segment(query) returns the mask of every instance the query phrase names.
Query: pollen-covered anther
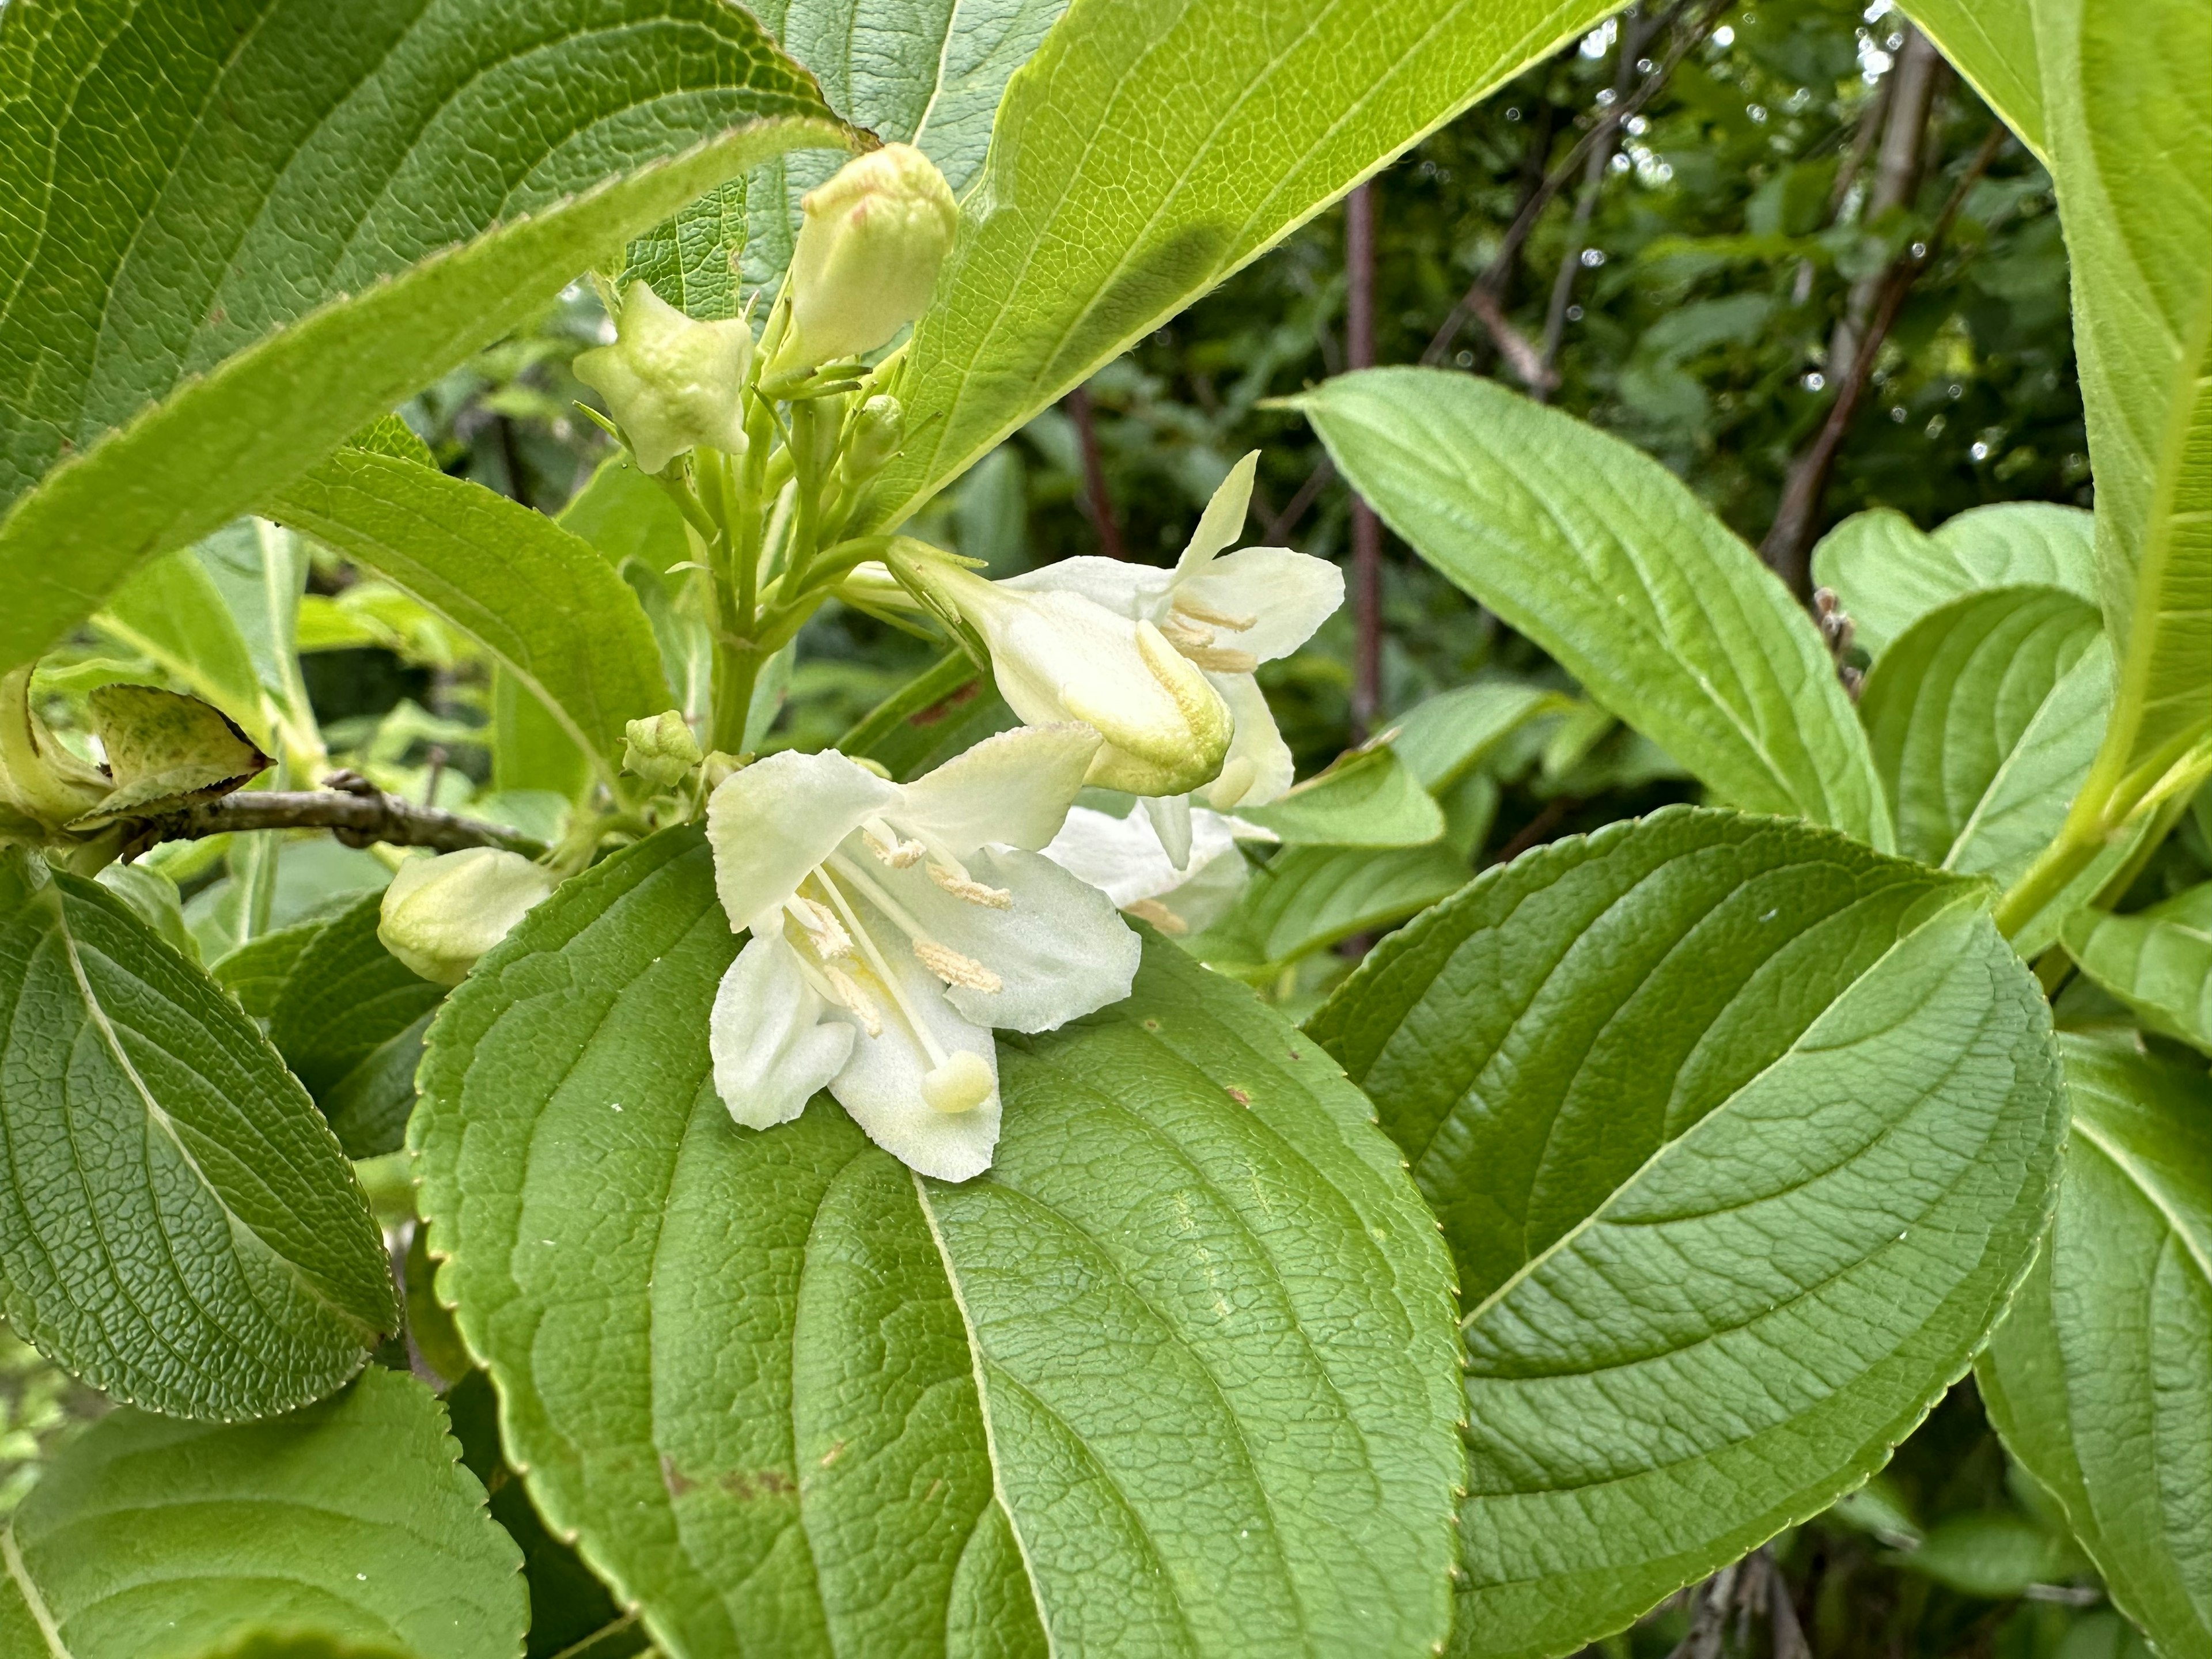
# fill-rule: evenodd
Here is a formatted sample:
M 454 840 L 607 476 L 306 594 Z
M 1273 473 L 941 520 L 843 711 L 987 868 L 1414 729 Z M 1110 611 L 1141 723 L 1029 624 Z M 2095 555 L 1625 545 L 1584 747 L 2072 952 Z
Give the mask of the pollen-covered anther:
M 963 871 L 933 861 L 927 867 L 930 877 L 941 889 L 966 902 L 987 908 L 1000 909 L 1011 908 L 1013 896 L 1006 890 L 994 888 L 975 880 Z
M 835 913 L 827 906 L 803 896 L 795 896 L 787 902 L 787 911 L 799 922 L 817 957 L 825 963 L 849 957 L 854 951 L 852 939 Z
M 1164 933 L 1173 936 L 1181 936 L 1188 933 L 1189 926 L 1187 921 L 1155 898 L 1140 897 L 1122 907 L 1126 913 L 1144 921 Z
M 913 953 L 930 971 L 950 986 L 995 994 L 1004 988 L 1001 977 L 969 957 L 929 939 L 919 939 L 913 941 Z
M 1216 636 L 1214 629 L 1196 625 L 1186 616 L 1179 612 L 1171 612 L 1161 627 L 1162 635 L 1180 650 L 1185 653 L 1212 646 Z
M 1180 647 L 1181 653 L 1197 667 L 1212 672 L 1230 674 L 1252 673 L 1256 668 L 1258 659 L 1253 653 L 1234 648 L 1208 645 Z
M 1170 621 L 1183 618 L 1234 632 L 1243 632 L 1255 626 L 1259 619 L 1257 616 L 1228 612 L 1209 606 L 1185 593 L 1176 593 L 1172 604 Z
M 862 829 L 861 836 L 865 845 L 879 861 L 893 868 L 902 869 L 909 867 L 925 855 L 927 848 L 921 842 L 901 838 L 887 826 L 878 821 Z
M 831 964 L 825 969 L 825 975 L 838 1002 L 858 1018 L 869 1038 L 880 1037 L 883 1030 L 882 1018 L 872 997 L 845 971 Z

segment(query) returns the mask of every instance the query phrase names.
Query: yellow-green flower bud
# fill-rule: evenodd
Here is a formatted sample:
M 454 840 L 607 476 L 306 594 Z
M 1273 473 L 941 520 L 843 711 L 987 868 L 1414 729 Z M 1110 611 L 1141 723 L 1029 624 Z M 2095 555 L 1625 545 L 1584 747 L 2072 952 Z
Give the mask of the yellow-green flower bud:
M 909 144 L 892 143 L 856 159 L 801 200 L 804 218 L 790 264 L 791 321 L 775 363 L 779 374 L 794 374 L 836 360 L 856 357 L 885 344 L 924 310 L 958 222 L 951 191 L 933 161 Z
M 0 678 L 0 848 L 16 841 L 33 844 L 58 836 L 64 826 L 94 807 L 111 789 L 111 781 L 98 768 L 64 748 L 38 714 L 30 694 L 33 665 L 26 665 Z
M 529 910 L 550 894 L 553 883 L 546 872 L 520 854 L 489 848 L 474 848 L 402 864 L 382 900 L 378 933 L 387 951 L 418 975 L 441 984 L 458 985 L 480 957 L 505 937 Z
M 847 448 L 845 464 L 847 477 L 856 483 L 872 477 L 897 454 L 904 441 L 905 426 L 902 406 L 896 398 L 879 393 L 868 398 L 854 418 Z
M 744 319 L 697 322 L 661 300 L 647 283 L 633 283 L 622 301 L 617 343 L 580 354 L 572 365 L 577 378 L 602 394 L 643 471 L 656 473 L 678 455 L 701 445 L 737 455 L 745 449 L 741 391 L 750 368 L 753 340 Z
M 647 720 L 631 720 L 626 723 L 623 769 L 658 787 L 674 787 L 702 760 L 702 753 L 682 713 L 672 709 Z

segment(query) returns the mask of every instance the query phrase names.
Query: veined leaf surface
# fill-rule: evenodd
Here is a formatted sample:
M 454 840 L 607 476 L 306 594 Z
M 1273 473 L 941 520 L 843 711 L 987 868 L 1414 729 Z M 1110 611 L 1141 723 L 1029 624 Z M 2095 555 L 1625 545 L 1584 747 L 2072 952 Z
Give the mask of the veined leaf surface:
M 1370 1095 L 1438 1216 L 1460 1269 L 1472 1455 L 1455 1650 L 1490 1659 L 1571 1652 L 1830 1502 L 1875 1470 L 1968 1363 L 2033 1250 L 2048 1213 L 2063 1113 L 2045 1003 L 1966 882 L 1802 824 L 1673 807 L 1523 854 L 1382 942 L 1309 1024 Z
M 212 532 L 450 366 L 513 330 L 596 258 L 714 184 L 792 145 L 841 145 L 845 137 L 811 82 L 740 9 L 714 0 L 557 0 L 521 8 L 488 0 L 370 0 L 334 8 L 320 0 L 216 0 L 181 9 L 102 0 L 35 0 L 0 12 L 0 563 L 12 600 L 0 623 L 0 668 L 30 659 L 87 614 L 143 559 Z
M 2166 1659 L 2203 1659 L 2212 1653 L 2212 1088 L 2203 1073 L 2072 1034 L 2060 1037 L 2074 1120 L 2052 1233 L 1978 1368 L 1985 1402 L 2009 1450 L 2062 1504 L 2074 1533 L 2103 1573 L 2115 1603 L 2145 1628 Z
M 1600 704 L 1651 738 L 1728 802 L 1750 811 L 1805 817 L 1885 848 L 1892 829 L 1865 738 L 1813 623 L 1751 551 L 1656 460 L 1579 422 L 1464 374 L 1396 368 L 1341 376 L 1297 399 L 1347 477 L 1382 518 L 1432 566 L 1554 656 Z
M 895 526 L 1025 421 L 1458 111 L 1619 8 L 1610 0 L 1345 0 L 1285 7 L 1239 0 L 1076 0 L 1034 57 L 1007 84 L 988 162 L 966 205 L 958 239 L 911 343 L 897 392 L 908 407 L 945 413 L 885 471 L 867 513 L 874 527 Z
M 501 1390 L 509 1450 L 541 1507 L 677 1655 L 1020 1652 L 1148 1654 L 1425 1653 L 1445 1634 L 1450 1497 L 1459 1471 L 1446 1263 L 1431 1224 L 1361 1099 L 1310 1042 L 1248 994 L 1154 939 L 1132 1000 L 1056 1033 L 1001 1048 L 1006 1129 L 991 1173 L 957 1188 L 921 1181 L 868 1142 L 825 1096 L 794 1122 L 764 1133 L 735 1128 L 712 1086 L 705 1032 L 716 984 L 736 950 L 698 832 L 665 831 L 566 884 L 479 965 L 435 1026 L 412 1131 L 441 1293 Z
M 2088 977 L 2125 1003 L 2148 1028 L 2212 1054 L 2212 884 L 2203 884 L 2139 911 L 2121 915 L 2084 908 L 2070 918 L 2063 933 L 2067 951 Z

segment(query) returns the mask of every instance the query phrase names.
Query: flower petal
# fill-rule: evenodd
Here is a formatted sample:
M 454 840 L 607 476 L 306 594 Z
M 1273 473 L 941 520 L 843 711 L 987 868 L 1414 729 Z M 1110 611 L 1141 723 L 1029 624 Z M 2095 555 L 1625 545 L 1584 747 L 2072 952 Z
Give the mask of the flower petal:
M 1141 799 L 1141 806 L 1172 867 L 1180 875 L 1188 872 L 1193 848 L 1192 804 L 1189 793 L 1181 795 L 1146 797 Z
M 910 825 L 962 860 L 987 842 L 1035 849 L 1055 836 L 1103 740 L 1095 728 L 1077 722 L 1018 727 L 986 738 L 902 789 L 902 799 L 890 817 L 897 824 Z
M 1217 647 L 1246 652 L 1261 662 L 1279 658 L 1297 649 L 1342 605 L 1345 594 L 1344 573 L 1331 562 L 1279 547 L 1248 547 L 1220 558 L 1177 582 L 1172 599 L 1175 605 L 1202 611 L 1209 617 L 1251 617 L 1254 624 L 1242 630 L 1213 623 Z
M 879 814 L 899 799 L 899 788 L 839 753 L 829 751 L 816 754 L 781 753 L 768 757 L 733 774 L 713 793 L 707 814 L 708 840 L 714 851 L 718 894 L 734 928 L 744 927 L 792 896 L 804 878 L 866 818 Z
M 829 1005 L 802 979 L 793 949 L 779 933 L 757 934 L 740 951 L 720 983 L 710 1018 L 709 1046 L 716 1090 L 738 1124 L 762 1130 L 798 1117 L 813 1094 L 827 1085 L 848 1062 L 856 1034 L 854 1026 L 825 1018 Z
M 889 997 L 881 997 L 881 1035 L 858 1036 L 849 1061 L 829 1085 L 832 1093 L 872 1140 L 921 1174 L 951 1182 L 966 1181 L 988 1168 L 999 1133 L 1001 1113 L 994 1046 L 989 1030 L 965 1020 L 942 996 L 940 984 L 915 961 L 887 955 L 891 971 L 898 975 L 905 1000 L 926 1024 L 940 1052 L 975 1054 L 988 1069 L 993 1086 L 981 1104 L 957 1114 L 938 1112 L 924 1098 L 923 1082 L 936 1066 L 913 1026 Z M 871 991 L 878 989 L 873 974 L 858 975 Z
M 1004 909 L 970 902 L 938 887 L 919 868 L 894 873 L 899 879 L 887 885 L 934 943 L 965 957 L 998 978 L 997 991 L 952 985 L 944 994 L 965 1017 L 992 1027 L 1031 1032 L 1048 1030 L 1127 996 L 1141 948 L 1109 896 L 1036 852 L 988 848 L 976 853 L 969 866 L 975 878 L 1011 896 Z
M 1141 618 L 1158 619 L 1173 579 L 1172 571 L 1093 555 L 1063 560 L 1007 579 L 996 585 L 1007 590 L 1033 592 L 1066 592 L 1077 593 L 1116 615 L 1133 621 Z
M 1260 453 L 1256 449 L 1239 459 L 1214 493 L 1176 567 L 1176 577 L 1179 582 L 1206 568 L 1215 556 L 1238 539 L 1245 525 Z
M 1294 761 L 1277 726 L 1273 712 L 1253 675 L 1207 674 L 1235 719 L 1235 730 L 1218 780 L 1197 792 L 1200 799 L 1218 811 L 1270 804 L 1287 792 L 1295 776 Z
M 1059 835 L 1043 850 L 1043 855 L 1106 895 L 1119 907 L 1174 892 L 1220 858 L 1233 853 L 1240 829 L 1249 839 L 1273 841 L 1273 834 L 1201 808 L 1191 811 L 1192 843 L 1188 866 L 1180 872 L 1172 865 L 1146 811 L 1133 810 L 1122 817 L 1079 805 L 1071 811 Z

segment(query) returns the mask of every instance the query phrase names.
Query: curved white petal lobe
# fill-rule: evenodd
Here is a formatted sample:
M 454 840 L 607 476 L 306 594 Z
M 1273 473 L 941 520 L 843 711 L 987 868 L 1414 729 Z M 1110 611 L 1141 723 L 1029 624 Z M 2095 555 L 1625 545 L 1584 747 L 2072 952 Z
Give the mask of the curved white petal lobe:
M 751 939 L 726 970 L 717 992 L 710 1018 L 709 1045 L 715 1089 L 738 1124 L 761 1130 L 799 1117 L 809 1100 L 846 1066 L 854 1044 L 854 1027 L 825 1018 L 829 1006 L 804 981 L 794 951 L 779 933 L 763 933 Z
M 830 1085 L 830 1091 L 872 1140 L 920 1173 L 951 1182 L 968 1180 L 988 1169 L 999 1134 L 1001 1113 L 994 1045 L 989 1030 L 967 1021 L 944 999 L 940 983 L 911 958 L 887 962 L 902 994 L 897 1001 L 884 995 L 881 1035 L 856 1041 L 851 1059 Z M 945 1055 L 962 1051 L 974 1054 L 989 1068 L 994 1087 L 981 1103 L 967 1111 L 951 1115 L 935 1110 L 924 1097 L 923 1080 L 939 1063 L 900 1006 L 902 1002 L 927 1027 L 928 1039 Z M 870 973 L 863 982 L 879 992 L 881 983 Z
M 1078 722 L 1019 727 L 988 738 L 904 788 L 896 818 L 962 860 L 986 843 L 1040 848 L 1055 836 L 1103 740 L 1095 728 Z
M 719 895 L 733 928 L 744 927 L 793 896 L 805 876 L 867 818 L 879 814 L 899 799 L 899 788 L 839 753 L 826 751 L 818 754 L 779 753 L 736 771 L 715 790 L 708 803 L 707 823 Z
M 1212 497 L 1175 569 L 1178 581 L 1206 568 L 1219 552 L 1231 545 L 1242 533 L 1248 514 L 1260 451 L 1249 452 L 1232 468 Z
M 1228 554 L 1176 583 L 1170 603 L 1206 617 L 1250 619 L 1251 626 L 1238 629 L 1224 622 L 1213 623 L 1215 646 L 1249 653 L 1260 662 L 1279 659 L 1299 648 L 1343 603 L 1346 585 L 1341 569 L 1331 562 L 1283 548 L 1255 546 Z

